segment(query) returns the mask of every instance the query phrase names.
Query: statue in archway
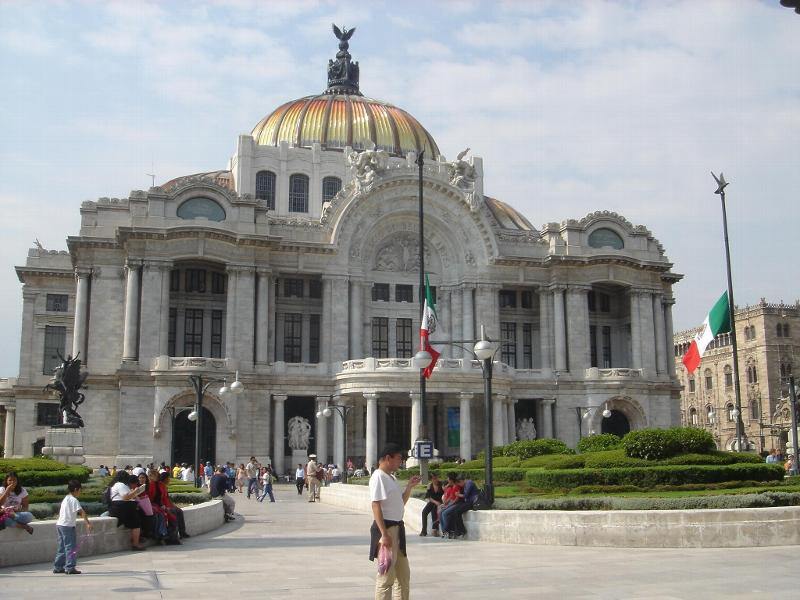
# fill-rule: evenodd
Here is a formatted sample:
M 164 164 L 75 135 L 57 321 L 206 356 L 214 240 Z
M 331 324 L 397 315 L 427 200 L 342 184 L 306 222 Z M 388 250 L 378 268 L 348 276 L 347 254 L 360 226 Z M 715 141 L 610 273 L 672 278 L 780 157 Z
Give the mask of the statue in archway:
M 289 445 L 292 450 L 307 450 L 309 446 L 310 435 L 311 431 L 311 425 L 307 418 L 299 416 L 294 416 L 288 420 L 287 428 L 289 441 Z
M 518 440 L 535 440 L 537 434 L 533 418 L 523 418 L 517 420 L 517 424 L 516 431 Z

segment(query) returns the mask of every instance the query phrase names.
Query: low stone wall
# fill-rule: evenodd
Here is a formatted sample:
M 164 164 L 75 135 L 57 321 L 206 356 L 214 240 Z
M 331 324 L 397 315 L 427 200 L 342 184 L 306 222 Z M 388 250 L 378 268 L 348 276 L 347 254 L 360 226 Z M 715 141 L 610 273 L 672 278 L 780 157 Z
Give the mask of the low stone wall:
M 32 521 L 33 536 L 18 527 L 10 527 L 0 532 L 0 567 L 53 561 L 57 548 L 56 520 Z M 117 519 L 113 517 L 89 517 L 94 529 L 89 539 L 83 541 L 78 554 L 79 559 L 87 556 L 130 550 L 130 532 L 123 527 L 117 527 Z M 183 508 L 187 531 L 192 536 L 202 534 L 217 528 L 224 523 L 224 514 L 221 501 L 213 500 L 208 502 Z M 79 518 L 77 527 L 79 540 L 86 531 L 83 520 Z
M 800 544 L 800 507 L 778 507 L 741 509 L 670 511 L 512 511 L 506 510 L 472 511 L 465 514 L 467 539 L 505 543 L 600 547 L 647 547 L 652 548 L 701 547 L 744 547 L 793 545 Z M 368 513 L 371 509 L 367 486 L 334 484 L 322 490 L 321 498 L 324 502 Z M 407 529 L 419 532 L 424 502 L 411 498 L 406 506 L 404 517 Z

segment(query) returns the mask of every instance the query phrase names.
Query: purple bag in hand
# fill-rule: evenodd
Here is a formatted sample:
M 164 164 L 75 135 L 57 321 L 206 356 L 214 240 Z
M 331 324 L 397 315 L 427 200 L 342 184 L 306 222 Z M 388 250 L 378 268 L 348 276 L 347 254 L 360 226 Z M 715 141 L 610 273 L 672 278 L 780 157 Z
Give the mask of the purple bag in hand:
M 383 545 L 380 545 L 378 556 L 378 574 L 384 575 L 390 568 L 392 564 L 393 558 L 391 547 Z

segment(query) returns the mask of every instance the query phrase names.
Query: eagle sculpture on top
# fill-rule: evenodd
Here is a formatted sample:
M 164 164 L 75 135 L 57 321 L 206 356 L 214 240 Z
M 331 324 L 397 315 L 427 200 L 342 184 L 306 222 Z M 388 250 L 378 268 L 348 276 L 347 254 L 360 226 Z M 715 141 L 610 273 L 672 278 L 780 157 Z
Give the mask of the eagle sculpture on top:
M 353 34 L 356 29 L 355 27 L 349 30 L 343 25 L 341 30 L 340 28 L 334 24 L 332 24 L 333 31 L 336 37 L 342 42 L 346 43 L 351 38 Z

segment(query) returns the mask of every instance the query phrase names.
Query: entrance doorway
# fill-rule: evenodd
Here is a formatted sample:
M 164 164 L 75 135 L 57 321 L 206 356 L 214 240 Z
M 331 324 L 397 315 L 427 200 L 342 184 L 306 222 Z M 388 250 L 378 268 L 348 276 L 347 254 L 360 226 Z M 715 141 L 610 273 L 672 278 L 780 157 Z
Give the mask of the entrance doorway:
M 398 443 L 402 449 L 408 449 L 410 445 L 411 435 L 411 407 L 390 406 L 387 408 L 386 421 L 386 442 Z
M 182 463 L 193 464 L 194 459 L 196 423 L 188 419 L 189 411 L 182 411 L 175 416 L 173 430 L 172 463 Z M 204 407 L 202 411 L 202 423 L 200 457 L 200 461 L 209 461 L 213 464 L 217 464 L 215 460 L 216 438 L 216 422 L 212 413 Z
M 621 438 L 631 430 L 630 424 L 625 414 L 617 410 L 611 410 L 611 415 L 607 418 L 602 419 L 601 432 L 614 434 Z

